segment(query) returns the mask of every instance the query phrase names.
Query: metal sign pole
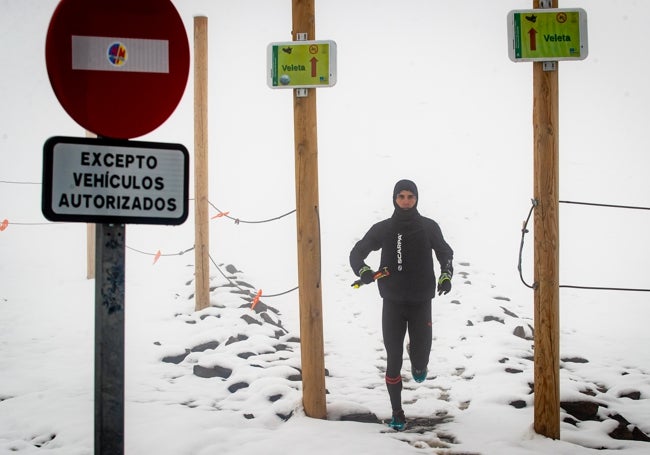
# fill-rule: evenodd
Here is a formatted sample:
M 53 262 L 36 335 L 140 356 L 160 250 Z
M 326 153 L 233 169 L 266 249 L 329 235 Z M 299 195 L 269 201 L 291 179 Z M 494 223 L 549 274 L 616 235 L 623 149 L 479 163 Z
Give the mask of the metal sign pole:
M 95 304 L 95 455 L 120 455 L 124 453 L 124 394 L 125 298 L 125 226 L 121 224 L 96 224 L 96 265 Z

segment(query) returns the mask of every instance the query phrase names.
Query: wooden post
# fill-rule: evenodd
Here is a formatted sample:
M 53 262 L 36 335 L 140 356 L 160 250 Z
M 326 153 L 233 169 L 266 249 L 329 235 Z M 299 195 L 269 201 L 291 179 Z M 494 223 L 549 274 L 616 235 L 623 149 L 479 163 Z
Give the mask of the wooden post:
M 87 240 L 86 244 L 87 260 L 87 279 L 95 279 L 95 243 L 96 231 L 94 223 L 87 223 Z M 95 134 L 86 130 L 86 137 L 97 137 Z
M 95 241 L 96 231 L 95 224 L 91 223 L 86 224 L 87 230 L 87 243 L 86 241 L 87 249 L 87 279 L 95 279 Z
M 534 427 L 537 433 L 553 439 L 560 439 L 559 357 L 559 155 L 559 138 L 558 79 L 559 63 L 555 62 L 555 70 L 545 70 L 542 62 L 534 62 L 533 67 L 533 89 L 534 93 L 533 114 L 534 144 L 534 196 L 537 202 L 534 219 L 534 270 L 536 286 L 534 297 Z M 540 0 L 534 0 L 534 8 L 540 8 Z M 552 7 L 557 9 L 557 0 L 553 0 Z
M 306 415 L 315 418 L 327 418 L 325 380 L 321 277 L 321 253 L 319 221 L 318 168 L 316 106 L 316 88 L 311 88 L 304 94 L 294 89 L 295 182 L 296 186 L 298 263 L 302 376 L 303 388 L 303 403 Z M 306 39 L 315 40 L 315 15 L 314 0 L 292 0 L 293 39 L 297 41 L 299 34 L 306 34 Z
M 207 16 L 196 16 L 194 20 L 194 169 L 195 209 L 195 311 L 209 307 L 209 228 L 208 205 L 208 118 L 207 106 L 208 80 L 208 58 L 207 54 L 208 46 L 208 29 Z

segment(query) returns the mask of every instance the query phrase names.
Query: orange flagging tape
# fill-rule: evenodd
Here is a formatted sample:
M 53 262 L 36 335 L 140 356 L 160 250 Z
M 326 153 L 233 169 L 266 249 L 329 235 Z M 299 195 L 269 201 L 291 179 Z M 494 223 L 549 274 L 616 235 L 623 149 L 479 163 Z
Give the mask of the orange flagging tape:
M 223 217 L 229 215 L 229 212 L 221 212 L 211 218 L 212 219 Z
M 257 293 L 255 297 L 253 299 L 251 305 L 251 310 L 253 310 L 258 303 L 262 294 L 262 290 L 260 289 Z
M 155 255 L 154 259 L 153 264 L 157 264 L 156 263 L 159 259 L 161 256 L 161 252 L 159 249 Z
M 9 223 L 8 219 L 4 219 L 0 225 L 0 232 L 6 230 L 9 224 Z

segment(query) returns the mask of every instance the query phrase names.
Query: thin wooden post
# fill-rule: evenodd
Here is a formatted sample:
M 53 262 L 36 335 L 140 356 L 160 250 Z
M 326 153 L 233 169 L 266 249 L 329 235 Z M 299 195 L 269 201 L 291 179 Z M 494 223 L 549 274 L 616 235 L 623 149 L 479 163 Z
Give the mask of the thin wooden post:
M 91 223 L 86 224 L 87 238 L 86 246 L 87 254 L 87 279 L 95 279 L 95 241 L 96 231 L 95 224 Z
M 545 70 L 542 62 L 534 62 L 533 67 L 533 89 L 534 93 L 533 114 L 534 144 L 534 196 L 537 202 L 534 219 L 534 270 L 536 286 L 534 297 L 534 427 L 537 433 L 553 439 L 560 439 L 559 356 L 559 182 L 559 134 L 558 81 L 559 63 L 555 62 L 555 70 Z M 534 8 L 540 8 L 540 0 L 534 0 Z M 552 7 L 557 9 L 557 0 L 553 0 Z
M 208 58 L 207 54 L 208 46 L 208 21 L 206 16 L 196 16 L 194 21 L 194 164 L 195 212 L 195 311 L 209 307 L 209 229 L 208 206 L 208 118 L 207 101 L 208 85 Z
M 322 310 L 321 269 L 321 253 L 319 221 L 318 168 L 316 102 L 316 89 L 312 88 L 305 93 L 294 90 L 295 181 L 296 187 L 297 215 L 298 273 L 299 292 L 303 402 L 306 415 L 315 418 L 326 418 L 324 350 Z M 315 39 L 315 15 L 314 0 L 292 0 L 293 39 L 298 40 L 299 34 L 311 40 Z
M 87 225 L 86 259 L 87 257 L 87 279 L 95 279 L 95 243 L 96 231 L 94 223 L 88 223 Z M 97 137 L 96 134 L 86 130 L 86 137 Z

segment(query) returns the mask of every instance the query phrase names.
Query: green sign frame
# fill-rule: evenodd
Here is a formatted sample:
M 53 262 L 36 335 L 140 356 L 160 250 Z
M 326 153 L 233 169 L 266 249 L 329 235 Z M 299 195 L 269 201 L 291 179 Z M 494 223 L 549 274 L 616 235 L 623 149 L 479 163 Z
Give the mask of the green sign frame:
M 539 9 L 517 10 L 510 11 L 507 16 L 508 32 L 509 57 L 513 62 L 530 61 L 536 62 L 571 60 L 584 60 L 588 54 L 587 25 L 587 14 L 585 10 L 580 8 L 558 8 L 556 9 Z
M 330 40 L 316 41 L 306 41 L 273 42 L 267 46 L 267 83 L 272 89 L 283 88 L 293 89 L 304 88 L 330 87 L 336 84 L 336 43 Z

